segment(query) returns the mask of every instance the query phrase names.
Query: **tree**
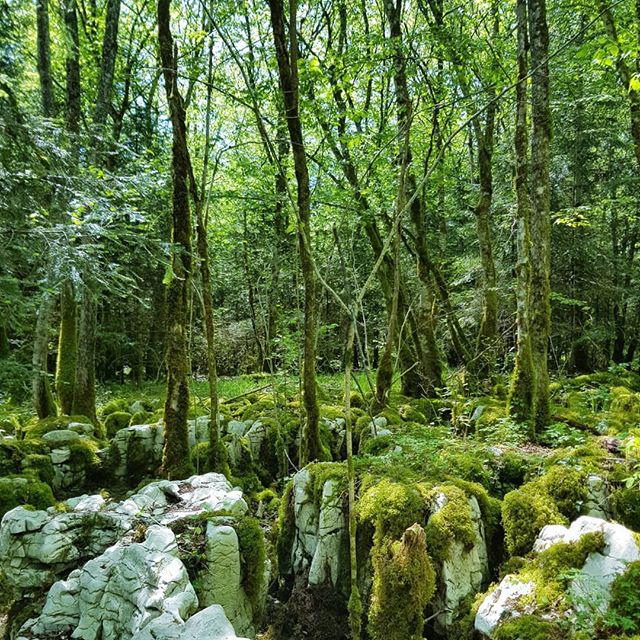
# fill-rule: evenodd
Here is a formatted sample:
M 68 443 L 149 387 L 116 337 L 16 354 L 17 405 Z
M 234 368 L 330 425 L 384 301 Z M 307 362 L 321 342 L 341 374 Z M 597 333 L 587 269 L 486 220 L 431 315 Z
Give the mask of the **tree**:
M 319 410 L 317 396 L 316 367 L 316 285 L 311 240 L 309 175 L 299 110 L 298 71 L 298 54 L 296 4 L 295 0 L 290 1 L 288 20 L 288 39 L 286 35 L 282 0 L 269 0 L 270 13 L 280 80 L 280 86 L 283 97 L 286 118 L 295 170 L 297 189 L 298 244 L 304 285 L 304 345 L 303 368 L 303 396 L 306 415 L 305 435 L 302 457 L 306 462 L 321 459 L 322 455 L 319 430 Z
M 191 227 L 192 223 L 189 200 L 189 158 L 186 137 L 185 112 L 184 103 L 178 87 L 178 74 L 176 50 L 170 28 L 170 10 L 171 0 L 159 0 L 157 6 L 158 34 L 160 57 L 173 134 L 172 157 L 172 248 L 171 271 L 167 278 L 167 395 L 164 409 L 165 439 L 162 464 L 164 473 L 169 479 L 186 477 L 192 470 L 189 454 L 187 423 L 189 403 L 187 337 L 188 313 L 188 288 L 192 270 L 191 247 Z

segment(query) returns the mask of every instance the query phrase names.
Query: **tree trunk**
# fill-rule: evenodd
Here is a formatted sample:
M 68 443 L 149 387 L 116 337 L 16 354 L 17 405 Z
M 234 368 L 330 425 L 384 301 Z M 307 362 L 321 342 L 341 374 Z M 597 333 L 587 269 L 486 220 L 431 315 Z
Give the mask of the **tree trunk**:
M 549 37 L 546 16 L 546 0 L 528 0 L 528 14 L 532 72 L 531 95 L 532 117 L 531 158 L 531 214 L 530 219 L 531 255 L 531 316 L 532 356 L 535 375 L 535 429 L 543 428 L 548 424 L 550 415 L 549 404 L 548 346 L 550 331 L 550 236 L 551 232 L 550 213 L 550 191 L 549 160 L 551 132 L 551 114 L 549 100 Z
M 111 104 L 115 66 L 117 53 L 117 43 L 121 0 L 107 0 L 104 37 L 103 35 L 102 55 L 93 122 L 97 129 L 97 134 L 101 135 L 109 113 Z
M 422 300 L 421 319 L 419 323 L 420 335 L 424 342 L 420 364 L 420 395 L 433 396 L 438 388 L 442 387 L 442 368 L 435 337 L 432 299 L 431 295 L 433 284 L 429 268 L 431 261 L 427 251 L 425 223 L 421 197 L 415 197 L 410 208 L 410 215 L 415 231 L 415 250 L 418 261 L 418 274 L 425 290 Z M 412 109 L 406 75 L 406 61 L 403 49 L 401 25 L 401 5 L 392 0 L 385 0 L 385 10 L 389 22 L 390 38 L 393 48 L 394 73 L 398 126 L 398 138 L 400 142 L 399 163 L 403 175 L 401 179 L 401 188 L 405 202 L 412 198 L 416 190 L 416 180 L 411 167 L 412 155 L 410 140 L 410 128 L 412 116 Z
M 60 324 L 56 370 L 56 390 L 62 414 L 70 415 L 73 407 L 76 360 L 76 304 L 71 280 L 67 279 L 63 282 L 60 299 Z
M 491 376 L 497 343 L 498 306 L 497 283 L 497 277 L 492 245 L 490 222 L 490 210 L 492 201 L 493 189 L 492 163 L 494 128 L 496 109 L 496 104 L 494 100 L 487 108 L 485 127 L 478 140 L 478 166 L 480 193 L 478 201 L 474 209 L 483 275 L 483 310 L 478 339 L 478 373 L 483 377 Z
M 96 423 L 95 394 L 95 353 L 96 317 L 97 309 L 91 282 L 84 282 L 83 287 L 83 294 L 80 309 L 80 315 L 78 327 L 77 353 L 72 411 L 74 415 L 84 415 Z
M 66 278 L 62 283 L 60 295 L 60 322 L 56 371 L 56 390 L 62 414 L 70 415 L 73 409 L 75 374 L 77 355 L 77 324 L 76 317 L 77 307 L 71 278 Z M 68 132 L 75 134 L 79 132 L 81 113 L 81 97 L 78 23 L 76 11 L 75 0 L 65 0 L 63 8 L 67 43 L 66 74 L 65 125 Z M 72 141 L 73 153 L 77 161 L 78 145 Z
M 205 193 L 207 177 L 210 141 L 210 123 L 213 65 L 213 40 L 209 48 L 208 63 L 208 73 L 205 132 L 205 144 L 200 194 L 198 194 L 193 177 L 192 167 L 189 173 L 192 177 L 192 190 L 195 204 L 196 220 L 197 246 L 202 287 L 203 316 L 207 348 L 207 370 L 209 386 L 210 414 L 208 434 L 209 440 L 208 460 L 211 471 L 221 471 L 222 463 L 220 452 L 219 432 L 218 417 L 219 398 L 217 383 L 217 367 L 214 312 L 207 232 L 207 222 L 204 217 Z M 191 162 L 187 147 L 186 155 L 191 168 Z
M 37 316 L 32 361 L 33 368 L 32 381 L 32 393 L 33 405 L 39 418 L 42 419 L 56 414 L 56 408 L 51 391 L 48 374 L 48 353 L 49 331 L 49 321 L 52 310 L 52 300 L 46 291 L 42 296 Z
M 66 81 L 65 122 L 67 130 L 73 133 L 78 133 L 81 116 L 81 88 L 79 54 L 79 44 L 78 23 L 75 0 L 64 0 L 64 18 L 67 41 L 66 70 Z
M 160 61 L 163 71 L 166 94 L 170 112 L 173 136 L 172 155 L 172 242 L 171 275 L 167 287 L 167 396 L 164 409 L 165 437 L 162 468 L 165 475 L 171 479 L 187 477 L 193 470 L 189 457 L 187 418 L 189 406 L 187 337 L 188 311 L 188 290 L 191 273 L 191 218 L 189 200 L 189 160 L 186 138 L 185 111 L 177 80 L 177 55 L 170 29 L 170 0 L 159 0 L 157 6 L 158 34 L 160 49 Z
M 316 367 L 316 307 L 315 294 L 316 284 L 311 243 L 310 222 L 310 201 L 309 176 L 299 111 L 297 58 L 296 5 L 295 0 L 290 0 L 289 7 L 288 44 L 286 39 L 282 0 L 269 0 L 272 27 L 288 129 L 294 163 L 297 186 L 298 239 L 304 288 L 304 328 L 303 373 L 303 397 L 306 415 L 305 445 L 303 449 L 304 463 L 321 458 L 321 447 L 319 429 L 319 410 L 317 398 Z
M 518 422 L 531 425 L 533 416 L 535 383 L 533 368 L 531 338 L 529 323 L 531 266 L 530 261 L 531 244 L 529 227 L 530 207 L 528 188 L 528 165 L 527 80 L 528 74 L 527 53 L 528 49 L 526 0 L 517 0 L 516 8 L 517 26 L 517 54 L 518 82 L 516 88 L 516 108 L 515 151 L 516 161 L 515 184 L 517 202 L 516 221 L 517 231 L 516 294 L 517 316 L 517 349 L 508 402 L 510 415 Z
M 37 67 L 39 76 L 41 101 L 43 114 L 46 118 L 52 118 L 55 114 L 55 106 L 51 68 L 51 61 L 50 38 L 49 23 L 48 0 L 36 0 L 37 53 Z
M 6 326 L 4 324 L 0 324 L 0 359 L 7 358 L 10 354 L 10 348 L 7 330 Z

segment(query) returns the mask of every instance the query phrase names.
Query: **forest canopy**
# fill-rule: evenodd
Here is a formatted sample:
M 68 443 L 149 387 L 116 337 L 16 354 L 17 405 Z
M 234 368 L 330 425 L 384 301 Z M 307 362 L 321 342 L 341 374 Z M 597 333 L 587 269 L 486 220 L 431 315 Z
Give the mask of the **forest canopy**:
M 640 167 L 640 87 L 637 7 L 630 2 L 472 2 L 455 5 L 442 0 L 289 4 L 278 2 L 105 2 L 4 0 L 0 12 L 0 152 L 2 171 L 0 207 L 0 381 L 4 401 L 32 399 L 40 418 L 59 411 L 95 417 L 95 384 L 101 382 L 168 378 L 184 405 L 189 377 L 209 378 L 213 395 L 216 377 L 259 372 L 300 374 L 309 433 L 317 431 L 317 372 L 338 372 L 349 366 L 370 373 L 368 391 L 382 408 L 394 383 L 409 397 L 446 396 L 452 375 L 471 394 L 508 386 L 511 415 L 532 435 L 549 422 L 549 376 L 635 366 L 640 305 L 637 298 L 638 174 Z M 320 445 L 309 434 L 308 455 L 317 459 Z

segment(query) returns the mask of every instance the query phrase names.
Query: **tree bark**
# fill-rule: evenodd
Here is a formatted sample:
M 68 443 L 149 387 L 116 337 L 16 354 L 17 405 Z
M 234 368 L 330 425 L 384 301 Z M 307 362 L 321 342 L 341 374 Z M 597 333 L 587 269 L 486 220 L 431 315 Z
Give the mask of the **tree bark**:
M 316 303 L 315 296 L 316 284 L 311 243 L 310 222 L 310 201 L 309 176 L 299 110 L 299 102 L 297 60 L 296 4 L 295 0 L 289 2 L 288 43 L 286 35 L 282 0 L 269 0 L 272 27 L 279 71 L 279 76 L 294 164 L 297 186 L 298 241 L 304 288 L 304 339 L 303 362 L 303 398 L 306 415 L 305 443 L 302 454 L 304 462 L 320 459 L 322 454 L 319 430 L 319 410 L 317 396 L 316 369 Z
M 77 342 L 76 335 L 76 304 L 71 280 L 67 279 L 63 283 L 60 298 L 60 324 L 56 370 L 56 391 L 62 414 L 71 415 L 73 408 Z
M 66 47 L 67 51 L 66 58 L 66 81 L 65 122 L 67 130 L 73 133 L 78 133 L 81 116 L 81 90 L 78 23 L 75 0 L 64 0 L 64 17 L 66 36 Z
M 415 197 L 410 208 L 410 215 L 415 231 L 415 250 L 418 261 L 418 275 L 424 288 L 422 299 L 421 318 L 419 324 L 420 334 L 424 342 L 420 367 L 420 395 L 431 396 L 436 395 L 436 390 L 442 386 L 442 365 L 435 337 L 435 322 L 433 316 L 432 294 L 433 282 L 429 266 L 432 262 L 428 254 L 424 214 L 421 197 Z M 410 128 L 412 116 L 412 109 L 406 75 L 406 59 L 403 50 L 401 23 L 401 5 L 393 0 L 385 0 L 385 10 L 389 23 L 390 39 L 393 46 L 394 78 L 398 125 L 398 138 L 400 142 L 399 157 L 399 166 L 405 168 L 401 183 L 401 189 L 404 193 L 405 202 L 411 198 L 416 190 L 416 179 L 411 167 L 412 155 L 410 140 Z
M 49 322 L 53 304 L 50 295 L 45 291 L 42 296 L 37 315 L 32 362 L 33 367 L 32 382 L 32 393 L 33 405 L 39 418 L 43 419 L 56 414 L 56 408 L 51 391 L 48 374 L 48 356 Z
M 41 101 L 43 114 L 46 118 L 52 118 L 55 114 L 55 101 L 53 89 L 53 82 L 51 68 L 51 60 L 50 37 L 49 23 L 48 0 L 36 0 L 37 53 L 37 67 L 39 76 Z
M 107 0 L 105 23 L 105 29 L 103 39 L 101 64 L 96 99 L 96 104 L 93 121 L 99 135 L 107 120 L 111 105 L 115 67 L 117 52 L 117 45 L 121 0 Z
M 77 356 L 75 374 L 73 404 L 72 410 L 74 415 L 84 415 L 96 423 L 95 394 L 95 358 L 96 316 L 97 310 L 93 292 L 93 286 L 91 282 L 84 282 L 83 287 L 84 291 L 81 303 L 78 327 L 77 350 Z
M 173 134 L 172 155 L 172 245 L 171 274 L 167 287 L 167 396 L 164 409 L 165 437 L 162 468 L 165 475 L 171 479 L 187 477 L 193 470 L 189 457 L 187 418 L 189 406 L 187 339 L 188 307 L 188 290 L 191 273 L 191 219 L 189 199 L 189 159 L 186 138 L 185 111 L 177 80 L 177 55 L 170 28 L 170 0 L 158 0 L 157 12 L 160 61 L 163 71 L 166 94 L 169 107 Z
M 533 416 L 535 383 L 533 368 L 531 337 L 529 323 L 531 267 L 530 262 L 531 245 L 529 224 L 530 212 L 530 205 L 528 189 L 528 123 L 527 88 L 528 66 L 527 58 L 528 46 L 526 0 L 517 0 L 516 8 L 517 28 L 517 63 L 518 71 L 516 91 L 515 155 L 516 159 L 515 186 L 517 202 L 516 218 L 517 238 L 516 286 L 517 324 L 517 349 L 514 370 L 512 376 L 508 403 L 510 415 L 519 423 L 531 425 Z
M 549 400 L 548 347 L 550 331 L 550 237 L 551 233 L 550 212 L 550 187 L 549 162 L 551 131 L 551 115 L 549 99 L 549 37 L 546 16 L 546 0 L 528 0 L 528 13 L 532 71 L 531 96 L 532 119 L 531 154 L 531 214 L 530 218 L 531 250 L 531 317 L 532 354 L 535 376 L 535 426 L 537 430 L 545 427 L 549 422 Z

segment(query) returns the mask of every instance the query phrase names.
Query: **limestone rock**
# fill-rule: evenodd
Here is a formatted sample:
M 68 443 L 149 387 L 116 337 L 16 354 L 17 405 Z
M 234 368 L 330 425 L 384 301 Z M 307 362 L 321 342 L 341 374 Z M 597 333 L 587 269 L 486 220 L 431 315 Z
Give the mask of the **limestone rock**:
M 514 575 L 508 574 L 501 582 L 495 590 L 484 599 L 477 612 L 475 620 L 475 629 L 490 638 L 494 630 L 501 621 L 513 615 L 513 611 L 517 611 L 520 601 L 526 596 L 530 596 L 534 591 L 534 584 L 529 581 L 521 581 Z
M 252 624 L 253 614 L 251 604 L 241 585 L 242 571 L 238 537 L 233 526 L 208 522 L 206 533 L 206 546 L 207 568 L 199 577 L 201 585 L 201 604 L 205 606 L 217 604 L 222 606 L 227 617 L 237 633 L 254 637 L 255 630 Z
M 443 611 L 435 619 L 435 625 L 438 630 L 445 633 L 447 628 L 453 621 L 453 617 L 456 610 L 462 603 L 464 599 L 479 592 L 489 575 L 489 567 L 487 547 L 484 526 L 479 505 L 475 497 L 471 495 L 468 499 L 469 509 L 474 529 L 475 541 L 471 548 L 466 548 L 459 540 L 453 540 L 450 544 L 449 548 L 438 575 L 439 579 L 436 594 L 432 603 L 434 611 Z M 435 499 L 433 513 L 440 511 L 448 501 L 444 493 L 440 493 Z
M 322 489 L 322 497 L 319 505 L 314 503 L 311 490 L 312 476 L 307 468 L 300 470 L 294 477 L 293 486 L 294 513 L 296 533 L 291 553 L 292 569 L 294 574 L 299 575 L 309 570 L 309 584 L 317 585 L 329 580 L 340 592 L 346 592 L 346 584 L 341 583 L 348 575 L 348 566 L 343 566 L 346 556 L 341 550 L 348 544 L 347 519 L 341 494 L 335 480 L 330 479 L 325 482 Z
M 73 637 L 82 640 L 129 639 L 152 620 L 167 613 L 180 625 L 197 608 L 198 602 L 185 567 L 177 556 L 178 552 L 174 534 L 165 527 L 154 525 L 147 530 L 145 542 L 128 544 L 120 542 L 69 575 L 67 580 L 56 583 L 49 592 L 43 611 L 37 619 L 28 621 L 20 632 L 20 636 L 29 636 L 33 638 L 48 637 L 52 634 L 73 632 Z
M 580 516 L 568 528 L 561 525 L 548 525 L 543 528 L 534 545 L 534 552 L 539 553 L 558 543 L 575 543 L 584 535 L 594 532 L 602 532 L 604 536 L 604 548 L 599 552 L 591 552 L 575 577 L 570 581 L 566 596 L 572 607 L 583 612 L 587 619 L 605 613 L 609 605 L 611 584 L 617 576 L 624 572 L 628 563 L 640 560 L 640 549 L 632 532 L 621 525 L 590 516 Z M 522 596 L 534 593 L 535 586 L 532 582 L 523 583 L 515 575 L 505 577 L 496 590 L 486 597 L 479 609 L 475 621 L 475 628 L 490 638 L 495 628 L 502 620 L 525 613 L 532 613 L 536 611 L 532 604 L 525 605 L 521 602 Z M 553 617 L 553 610 L 545 614 Z
M 319 585 L 328 580 L 334 587 L 338 586 L 340 575 L 340 561 L 341 549 L 345 543 L 346 525 L 342 495 L 336 482 L 330 479 L 326 481 L 323 487 L 317 532 L 318 540 L 315 552 L 312 559 L 309 575 L 309 584 Z
M 133 636 L 131 640 L 248 640 L 236 636 L 234 629 L 226 617 L 223 608 L 219 605 L 211 605 L 189 618 L 185 624 L 179 624 L 169 615 L 165 613 L 152 621 L 143 629 Z
M 80 434 L 73 430 L 67 429 L 56 430 L 50 431 L 42 435 L 42 440 L 52 447 L 57 447 L 79 441 L 81 437 Z

